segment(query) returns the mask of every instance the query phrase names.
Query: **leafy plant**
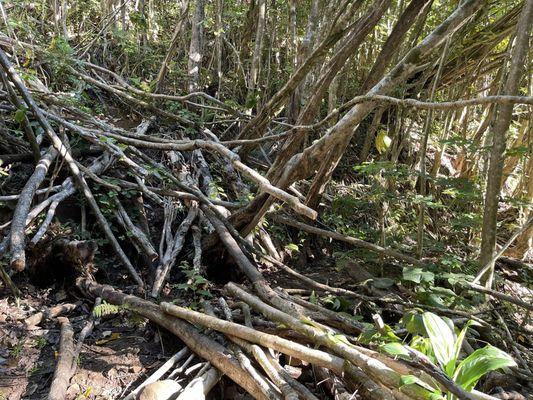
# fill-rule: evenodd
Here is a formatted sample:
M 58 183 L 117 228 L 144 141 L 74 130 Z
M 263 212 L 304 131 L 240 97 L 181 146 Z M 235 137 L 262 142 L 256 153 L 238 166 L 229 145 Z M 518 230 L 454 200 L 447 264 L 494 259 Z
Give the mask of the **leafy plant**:
M 478 349 L 461 361 L 459 361 L 462 344 L 468 329 L 475 322 L 469 321 L 460 331 L 456 330 L 451 320 L 442 318 L 430 312 L 425 312 L 421 314 L 411 312 L 404 316 L 403 322 L 410 333 L 420 333 L 412 338 L 409 347 L 415 349 L 424 354 L 436 365 L 440 367 L 446 375 L 465 390 L 469 391 L 473 390 L 479 379 L 489 372 L 500 368 L 516 366 L 515 361 L 505 352 L 491 345 Z M 404 345 L 396 342 L 383 344 L 380 349 L 390 354 L 403 357 L 409 357 L 409 353 Z M 408 384 L 415 384 L 420 382 L 407 379 Z M 453 396 L 448 394 L 448 398 L 452 400 Z
M 183 283 L 175 285 L 174 287 L 187 292 L 192 295 L 194 300 L 191 302 L 190 307 L 194 309 L 197 308 L 202 300 L 213 297 L 209 290 L 209 281 L 201 275 L 200 271 L 189 265 L 186 261 L 181 261 L 180 268 L 183 272 L 187 278 L 187 281 Z

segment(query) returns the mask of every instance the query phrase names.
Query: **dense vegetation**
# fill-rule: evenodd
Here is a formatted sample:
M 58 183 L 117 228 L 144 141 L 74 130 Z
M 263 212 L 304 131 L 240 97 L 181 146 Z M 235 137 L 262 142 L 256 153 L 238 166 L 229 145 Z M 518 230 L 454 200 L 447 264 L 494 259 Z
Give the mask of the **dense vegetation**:
M 61 324 L 59 345 L 50 340 L 32 348 L 58 350 L 52 382 L 36 385 L 49 399 L 136 397 L 142 373 L 123 379 L 112 394 L 81 383 L 87 346 L 106 345 L 110 331 L 97 327 L 118 319 L 134 331 L 159 332 L 159 325 L 177 337 L 203 363 L 197 376 L 184 374 L 190 360 L 170 374 L 188 387 L 171 389 L 182 398 L 199 399 L 221 381 L 211 398 L 234 398 L 243 391 L 255 398 L 470 399 L 527 397 L 533 392 L 531 334 L 533 237 L 532 52 L 533 0 L 482 1 L 394 0 L 215 0 L 60 0 L 40 1 L 13 0 L 1 2 L 0 65 L 0 269 L 1 281 L 0 329 L 6 336 L 0 366 L 9 378 L 0 398 L 40 398 L 16 381 L 16 365 L 3 367 L 3 360 L 19 360 L 36 333 L 29 327 Z M 26 386 L 33 374 L 22 368 Z M 187 353 L 178 352 L 173 364 Z

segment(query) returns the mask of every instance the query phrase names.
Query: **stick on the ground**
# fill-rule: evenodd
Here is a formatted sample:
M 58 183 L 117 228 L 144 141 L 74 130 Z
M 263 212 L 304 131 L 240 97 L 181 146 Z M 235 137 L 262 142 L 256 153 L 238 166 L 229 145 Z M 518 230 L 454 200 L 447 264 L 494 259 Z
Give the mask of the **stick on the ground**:
M 64 400 L 66 397 L 66 393 L 69 382 L 72 375 L 72 367 L 75 356 L 73 336 L 74 334 L 70 321 L 66 318 L 60 316 L 61 330 L 61 334 L 59 352 L 58 358 L 50 390 L 48 396 L 48 400 Z
M 57 155 L 57 151 L 51 147 L 41 158 L 35 168 L 33 173 L 24 186 L 20 194 L 13 216 L 11 225 L 10 238 L 11 258 L 10 265 L 13 270 L 19 272 L 24 270 L 26 266 L 25 249 L 26 243 L 25 241 L 26 235 L 25 235 L 26 221 L 35 192 L 44 180 L 50 166 Z
M 65 303 L 67 304 L 60 304 L 50 308 L 48 308 L 41 312 L 35 314 L 25 320 L 26 327 L 30 327 L 38 325 L 43 319 L 48 318 L 53 318 L 65 313 L 71 312 L 73 310 L 78 306 L 76 304 Z

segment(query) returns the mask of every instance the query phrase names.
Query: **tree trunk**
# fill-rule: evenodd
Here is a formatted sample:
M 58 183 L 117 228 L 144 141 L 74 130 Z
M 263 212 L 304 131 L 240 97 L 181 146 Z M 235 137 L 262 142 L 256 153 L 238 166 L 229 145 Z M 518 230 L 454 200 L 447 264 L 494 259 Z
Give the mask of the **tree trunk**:
M 203 46 L 203 29 L 205 5 L 204 0 L 196 0 L 196 6 L 192 24 L 192 30 L 188 61 L 188 74 L 189 78 L 188 89 L 189 93 L 195 92 L 199 90 L 199 83 L 200 71 L 203 55 L 202 44 Z
M 253 54 L 249 77 L 248 95 L 247 96 L 248 102 L 252 101 L 255 95 L 255 92 L 259 77 L 263 46 L 266 17 L 266 0 L 259 0 L 258 5 L 259 10 L 257 20 L 257 25 L 255 37 L 254 53 Z
M 503 169 L 503 157 L 506 146 L 506 135 L 513 115 L 513 105 L 505 104 L 498 107 L 495 123 L 491 131 L 492 140 L 485 198 L 485 205 L 483 218 L 481 251 L 479 261 L 481 266 L 485 266 L 492 258 L 496 246 L 497 218 L 499 199 Z M 514 95 L 519 93 L 519 87 L 528 50 L 531 27 L 531 21 L 533 17 L 533 0 L 527 0 L 522 11 L 516 30 L 515 44 L 510 57 L 511 66 L 503 89 L 502 95 Z M 487 288 L 491 288 L 494 271 L 494 264 L 482 277 L 481 281 Z

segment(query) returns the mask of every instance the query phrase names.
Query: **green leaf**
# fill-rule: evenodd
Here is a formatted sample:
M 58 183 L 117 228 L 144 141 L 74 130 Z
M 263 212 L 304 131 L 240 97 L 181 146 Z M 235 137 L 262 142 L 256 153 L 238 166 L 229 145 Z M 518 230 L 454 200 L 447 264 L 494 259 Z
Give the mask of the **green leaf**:
M 428 391 L 435 392 L 436 389 L 428 384 L 417 377 L 413 375 L 401 375 L 400 380 L 400 388 L 403 386 L 416 384 L 417 385 L 422 387 L 428 390 Z
M 455 341 L 455 335 L 452 328 L 440 317 L 430 312 L 425 312 L 422 317 L 426 331 L 431 343 L 433 351 L 437 360 L 444 372 L 453 371 L 454 364 L 449 363 L 454 361 L 455 348 L 454 349 Z
M 408 332 L 414 335 L 425 335 L 426 331 L 424 325 L 421 314 L 414 310 L 411 310 L 404 314 L 402 318 L 403 325 L 404 325 Z
M 434 281 L 435 275 L 431 272 L 422 270 L 422 268 L 403 267 L 403 279 L 409 281 L 417 283 L 426 282 L 430 283 Z
M 299 249 L 297 245 L 293 243 L 288 243 L 290 244 L 285 245 L 285 248 L 289 250 L 298 251 L 299 251 Z
M 377 135 L 375 141 L 376 148 L 380 154 L 381 154 L 387 151 L 387 150 L 390 146 L 392 142 L 392 140 L 387 134 L 384 130 L 380 130 Z
M 384 289 L 392 287 L 394 285 L 395 281 L 389 278 L 375 278 L 373 279 L 372 280 L 372 285 L 376 288 Z
M 419 380 L 420 379 L 413 375 L 402 375 L 400 378 L 400 382 L 401 386 L 405 386 L 407 385 L 414 384 L 418 383 Z
M 402 356 L 409 357 L 409 353 L 402 344 L 395 342 L 397 343 L 387 343 L 380 346 L 380 349 L 385 352 L 391 355 L 398 356 Z
M 457 368 L 453 377 L 454 381 L 466 390 L 470 391 L 473 389 L 480 378 L 489 372 L 501 368 L 508 367 L 512 367 L 517 365 L 510 355 L 499 349 L 488 344 L 485 348 L 478 349 L 462 361 Z
M 21 123 L 23 122 L 25 118 L 27 113 L 27 109 L 25 108 L 18 108 L 15 113 L 14 118 L 16 122 Z
M 470 320 L 464 325 L 464 326 L 457 337 L 454 347 L 454 358 L 457 362 L 462 347 L 462 343 L 469 327 L 473 324 L 474 324 L 474 321 Z

